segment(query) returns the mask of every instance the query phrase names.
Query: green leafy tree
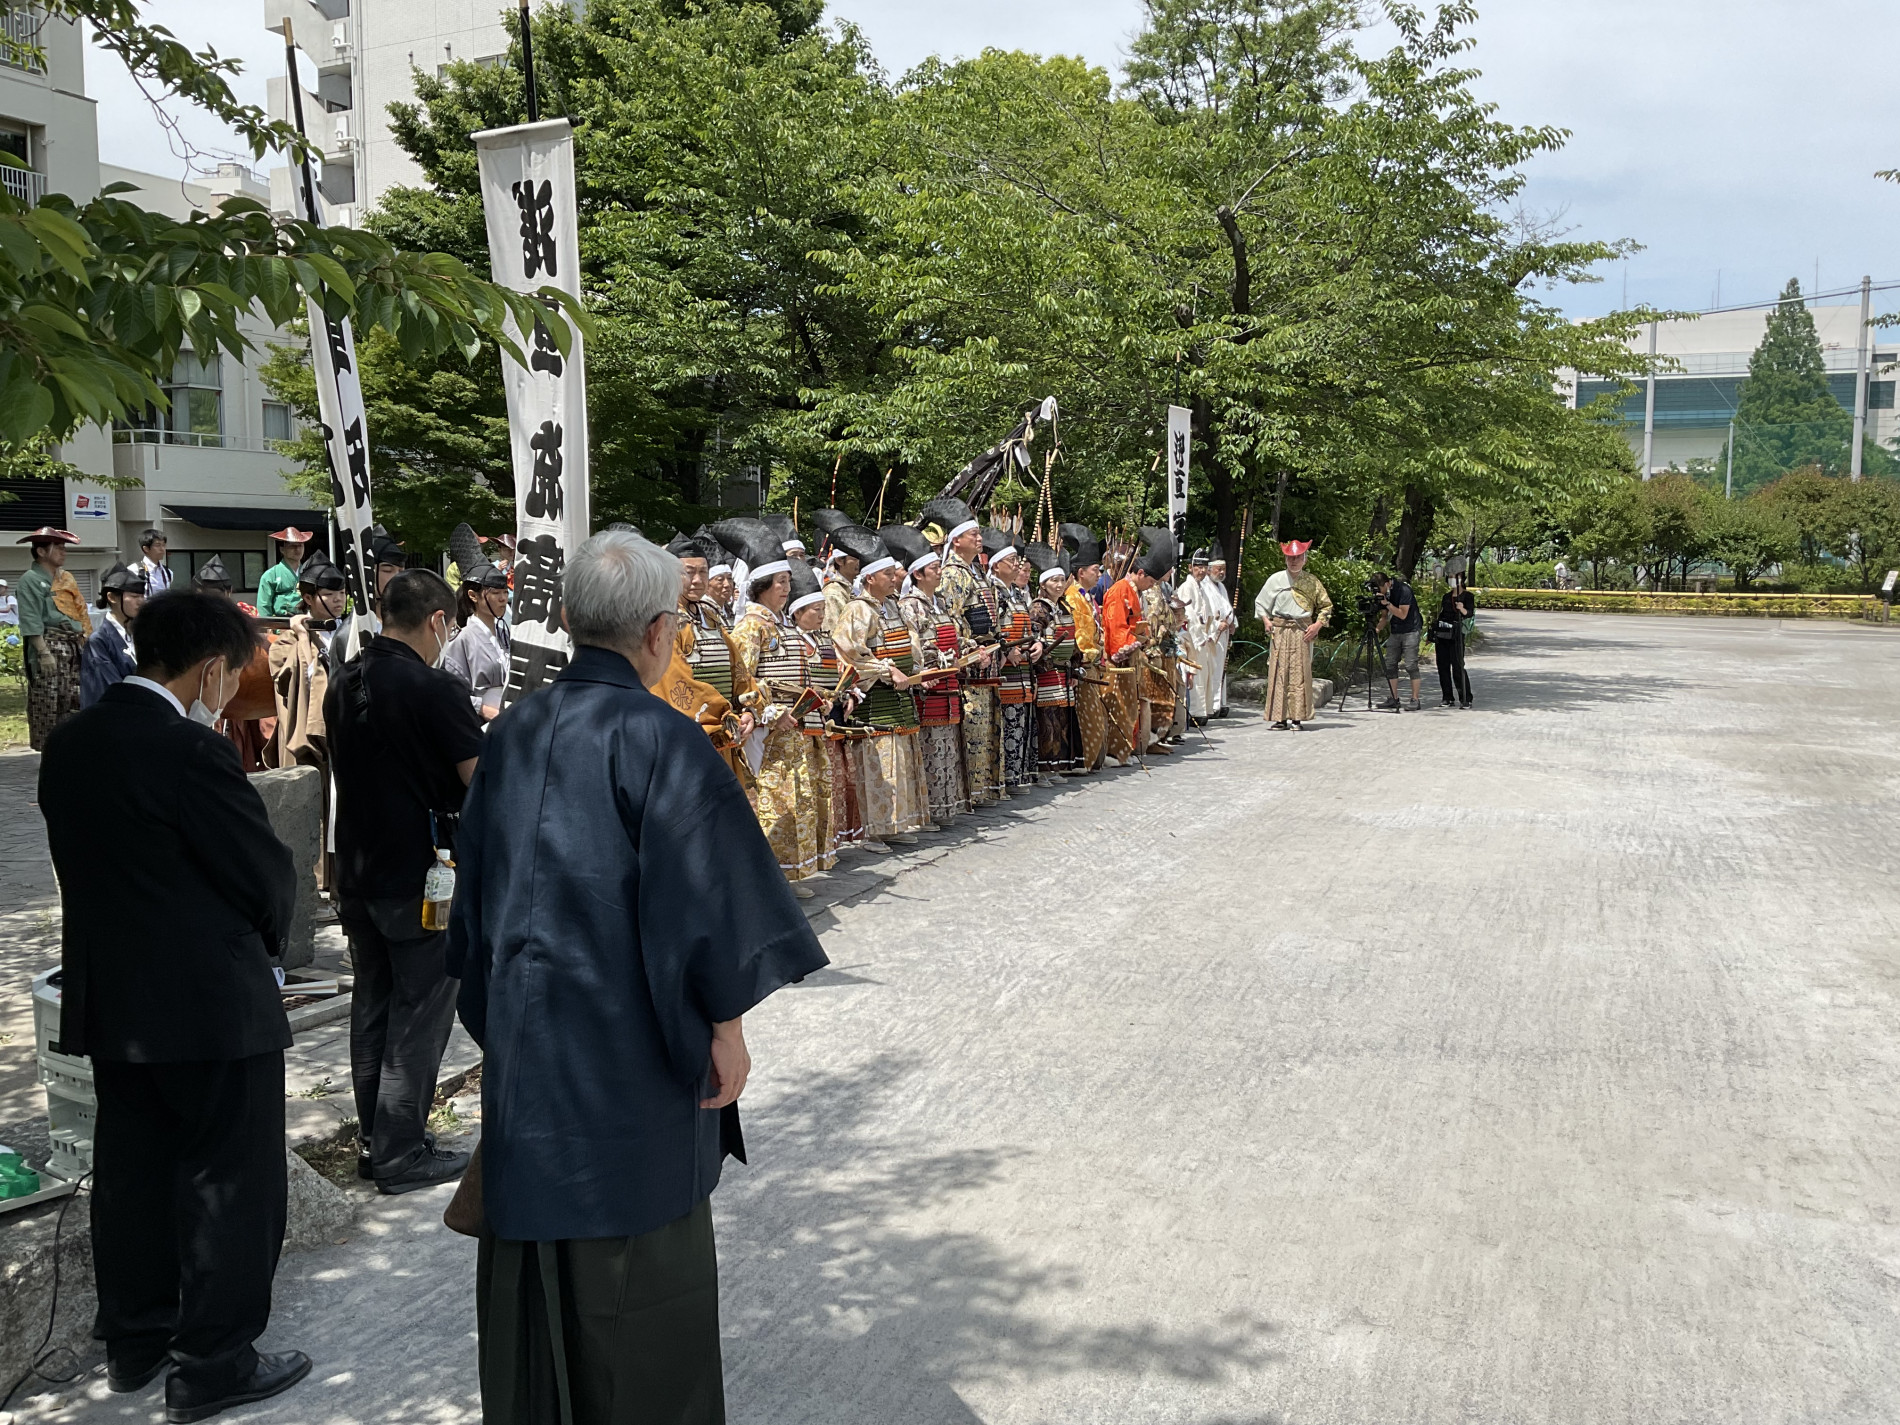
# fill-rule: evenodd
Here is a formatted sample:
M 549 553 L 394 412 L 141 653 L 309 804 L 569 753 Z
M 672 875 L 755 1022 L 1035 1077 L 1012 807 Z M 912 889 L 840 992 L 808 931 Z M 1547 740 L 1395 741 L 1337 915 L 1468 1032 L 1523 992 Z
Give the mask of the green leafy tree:
M 1637 489 L 1646 516 L 1647 538 L 1642 557 L 1655 586 L 1666 589 L 1673 575 L 1685 586 L 1690 568 L 1710 554 L 1711 534 L 1709 511 L 1716 498 L 1685 472 L 1671 471 L 1641 484 Z
M 1837 480 L 1822 473 L 1818 467 L 1810 466 L 1790 471 L 1751 496 L 1789 521 L 1795 532 L 1798 553 L 1802 563 L 1811 565 L 1819 563 L 1837 531 L 1833 510 Z
M 1706 509 L 1705 520 L 1708 554 L 1728 567 L 1737 590 L 1744 590 L 1774 567 L 1793 557 L 1799 546 L 1799 532 L 1784 512 L 1758 498 L 1713 501 Z
M 84 422 L 104 424 L 166 401 L 161 388 L 182 348 L 240 354 L 250 345 L 236 324 L 241 312 L 259 312 L 280 325 L 301 315 L 308 295 L 328 313 L 387 329 L 412 356 L 475 350 L 484 336 L 513 347 L 502 334 L 510 313 L 525 329 L 538 315 L 550 322 L 560 345 L 570 341 L 561 296 L 546 289 L 537 301 L 479 280 L 450 255 L 402 251 L 372 234 L 274 219 L 261 205 L 240 198 L 182 223 L 120 199 L 116 184 L 85 204 L 52 193 L 33 208 L 0 194 L 0 448 L 18 450 L 42 435 L 61 440 Z M 89 23 L 96 44 L 121 58 L 148 86 L 205 108 L 235 128 L 257 156 L 272 150 L 306 151 L 292 130 L 235 101 L 226 79 L 238 66 L 208 50 L 194 55 L 161 27 L 144 24 L 132 0 L 45 0 L 45 15 Z M 16 60 L 38 53 L 8 41 Z
M 465 520 L 482 532 L 512 531 L 516 516 L 509 432 L 497 353 L 486 347 L 473 363 L 454 355 L 434 362 L 409 362 L 387 332 L 371 333 L 357 348 L 367 423 L 375 435 L 371 466 L 376 517 L 418 551 L 445 550 L 452 527 Z M 273 394 L 292 405 L 303 423 L 298 437 L 277 447 L 299 464 L 286 483 L 321 504 L 329 498 L 328 475 L 318 414 L 315 379 L 306 347 L 275 347 L 260 374 Z
M 1606 573 L 1615 566 L 1634 564 L 1651 541 L 1649 510 L 1642 497 L 1641 484 L 1630 474 L 1579 492 L 1564 502 L 1564 517 L 1568 551 L 1576 560 L 1590 564 L 1592 587 L 1602 588 Z
M 627 519 L 659 535 L 715 515 L 722 480 L 764 470 L 785 504 L 825 502 L 833 461 L 806 436 L 786 433 L 818 389 L 852 391 L 877 382 L 888 351 L 856 300 L 835 290 L 825 256 L 860 244 L 865 226 L 851 195 L 873 155 L 853 134 L 885 100 L 856 32 L 820 31 L 817 0 L 740 1 L 594 0 L 580 16 L 549 6 L 533 22 L 542 109 L 574 120 L 583 286 L 595 321 L 587 348 L 593 504 L 597 521 Z M 364 356 L 365 378 L 397 403 L 372 423 L 372 462 L 414 485 L 416 502 L 392 491 L 391 527 L 424 540 L 443 516 L 476 520 L 512 489 L 503 470 L 455 442 L 415 439 L 424 414 L 472 434 L 500 412 L 487 395 L 492 355 L 410 354 L 386 346 Z M 366 225 L 384 239 L 453 253 L 476 271 L 487 263 L 472 131 L 518 121 L 523 105 L 519 67 L 458 64 L 416 81 L 416 103 L 392 106 L 392 132 L 423 169 L 429 188 L 393 191 Z M 852 461 L 843 488 L 867 504 L 889 462 Z
M 1853 419 L 1830 389 L 1816 325 L 1801 296 L 1798 281 L 1791 279 L 1766 323 L 1763 338 L 1749 361 L 1749 375 L 1740 388 L 1735 415 L 1734 486 L 1738 494 L 1750 492 L 1793 470 L 1812 467 L 1826 474 L 1844 474 L 1850 469 Z M 1863 439 L 1863 468 L 1871 473 L 1885 473 L 1894 467 L 1893 455 L 1870 438 Z M 1728 472 L 1728 449 L 1726 445 L 1711 469 Z
M 1862 593 L 1878 586 L 1887 570 L 1900 564 L 1900 483 L 1885 477 L 1871 477 L 1858 481 L 1838 481 L 1828 508 L 1831 528 L 1831 551 L 1844 561 Z

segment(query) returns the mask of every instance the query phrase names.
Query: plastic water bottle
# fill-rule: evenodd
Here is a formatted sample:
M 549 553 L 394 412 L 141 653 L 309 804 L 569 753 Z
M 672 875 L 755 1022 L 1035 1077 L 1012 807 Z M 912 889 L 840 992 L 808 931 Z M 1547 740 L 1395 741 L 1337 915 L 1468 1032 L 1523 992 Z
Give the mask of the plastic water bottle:
M 446 930 L 449 924 L 450 910 L 456 879 L 454 864 L 447 849 L 436 848 L 437 863 L 426 872 L 422 910 L 422 925 L 425 930 L 433 932 Z

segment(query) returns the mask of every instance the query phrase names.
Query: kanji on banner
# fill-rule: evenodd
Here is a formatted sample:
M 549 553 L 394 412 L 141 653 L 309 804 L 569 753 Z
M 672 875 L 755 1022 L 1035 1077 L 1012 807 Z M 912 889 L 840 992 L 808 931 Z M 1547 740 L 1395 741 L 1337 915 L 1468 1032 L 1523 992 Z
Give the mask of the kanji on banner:
M 1177 552 L 1184 555 L 1187 547 L 1187 511 L 1191 449 L 1192 413 L 1190 409 L 1172 405 L 1168 408 L 1167 485 L 1169 527 L 1174 536 Z
M 525 366 L 505 356 L 503 370 L 517 498 L 517 542 L 511 667 L 506 702 L 545 684 L 565 666 L 572 646 L 562 625 L 562 580 L 566 556 L 590 534 L 587 428 L 582 337 L 576 328 L 566 357 L 559 352 L 551 332 L 537 319 L 531 332 L 521 332 L 510 317 L 509 331 L 528 360 Z M 580 289 L 572 133 L 568 120 L 559 119 L 475 133 L 493 280 L 523 293 L 552 285 L 578 298 Z
M 312 359 L 337 531 L 337 547 L 331 557 L 344 574 L 355 607 L 366 612 L 373 607 L 374 591 L 365 554 L 372 521 L 366 414 L 359 378 L 352 326 L 348 318 L 329 319 L 319 302 L 312 298 L 306 303 L 311 342 Z M 302 186 L 307 219 L 315 224 L 324 221 L 309 173 L 305 172 Z M 353 620 L 353 629 L 362 630 L 363 620 Z

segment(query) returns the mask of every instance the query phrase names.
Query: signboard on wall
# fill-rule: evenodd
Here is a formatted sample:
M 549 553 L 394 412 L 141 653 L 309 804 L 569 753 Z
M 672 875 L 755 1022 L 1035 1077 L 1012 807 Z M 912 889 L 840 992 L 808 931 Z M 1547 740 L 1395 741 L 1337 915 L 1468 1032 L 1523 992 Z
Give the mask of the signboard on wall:
M 110 530 L 113 518 L 111 491 L 67 482 L 68 528 L 79 535 L 84 543 L 94 542 L 86 533 L 87 528 Z

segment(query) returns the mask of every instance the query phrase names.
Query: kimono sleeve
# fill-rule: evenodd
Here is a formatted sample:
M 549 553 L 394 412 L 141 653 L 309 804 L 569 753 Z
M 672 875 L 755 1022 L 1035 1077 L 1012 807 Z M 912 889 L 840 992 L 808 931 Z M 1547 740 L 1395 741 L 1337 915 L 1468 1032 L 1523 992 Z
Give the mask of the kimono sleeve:
M 637 843 L 639 866 L 638 932 L 645 974 L 670 1061 L 682 1082 L 699 1084 L 708 1069 L 712 1025 L 742 1016 L 782 986 L 797 981 L 828 963 L 729 765 L 684 724 L 656 729 L 644 788 L 622 787 L 624 803 L 641 807 Z M 620 776 L 630 774 L 623 757 Z

